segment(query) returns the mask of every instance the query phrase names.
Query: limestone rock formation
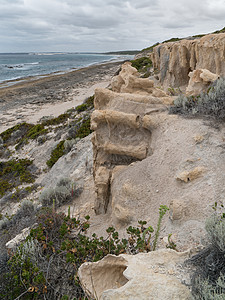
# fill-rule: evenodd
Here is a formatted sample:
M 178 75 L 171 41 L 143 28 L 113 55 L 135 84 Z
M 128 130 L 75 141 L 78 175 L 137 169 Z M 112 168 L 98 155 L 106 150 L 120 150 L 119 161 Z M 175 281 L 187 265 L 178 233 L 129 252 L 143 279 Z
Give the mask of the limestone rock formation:
M 211 72 L 206 69 L 198 69 L 189 73 L 188 75 L 190 78 L 188 85 L 186 89 L 186 94 L 195 95 L 197 95 L 201 93 L 202 92 L 206 91 L 206 90 L 210 83 L 216 81 L 219 77 L 220 76 Z
M 117 92 L 106 89 L 97 89 L 95 93 L 95 110 L 92 116 L 93 141 L 93 171 L 96 195 L 94 209 L 100 219 L 106 221 L 109 226 L 113 225 L 118 230 L 122 230 L 131 224 L 135 226 L 139 220 L 147 220 L 154 228 L 157 223 L 159 205 L 164 204 L 171 208 L 170 213 L 163 218 L 162 235 L 164 237 L 172 233 L 179 250 L 187 249 L 191 246 L 195 248 L 201 247 L 204 240 L 205 231 L 204 226 L 205 220 L 212 212 L 212 207 L 215 202 L 222 203 L 224 193 L 223 189 L 225 176 L 224 151 L 224 142 L 225 126 L 220 123 L 219 130 L 200 119 L 185 119 L 181 117 L 167 114 L 167 106 L 174 100 L 170 97 L 156 97 L 151 93 L 142 94 Z M 204 79 L 213 77 L 208 71 L 203 71 Z M 126 78 L 123 72 L 121 77 Z M 131 68 L 126 66 L 123 70 Z
M 112 81 L 112 87 L 116 92 L 105 89 L 96 89 L 95 94 L 95 110 L 92 115 L 92 129 L 95 131 L 92 139 L 94 156 L 94 173 L 96 194 L 95 211 L 97 214 L 106 213 L 111 194 L 110 189 L 113 169 L 118 166 L 126 166 L 133 162 L 142 160 L 152 154 L 151 143 L 151 133 L 152 127 L 157 126 L 157 122 L 160 118 L 155 119 L 154 114 L 166 110 L 166 104 L 171 103 L 172 99 L 163 92 L 159 93 L 153 86 L 153 82 L 147 79 L 138 78 L 135 69 L 131 65 L 126 63 L 117 77 Z M 135 89 L 145 91 L 145 94 L 137 94 L 133 93 Z M 163 97 L 155 97 L 156 94 Z
M 113 78 L 111 83 L 112 91 L 124 93 L 128 93 L 147 94 L 152 94 L 152 96 L 157 97 L 167 97 L 166 93 L 159 89 L 155 87 L 154 86 L 154 81 L 150 80 L 147 78 L 139 78 L 140 75 L 137 70 L 133 67 L 131 65 L 129 62 L 123 64 L 120 72 L 118 76 L 116 76 Z
M 154 68 L 158 70 L 159 72 L 160 81 L 164 88 L 173 87 L 186 88 L 189 81 L 189 73 L 199 69 L 205 69 L 219 76 L 225 76 L 225 33 L 219 34 L 209 34 L 199 39 L 191 40 L 184 39 L 178 42 L 171 42 L 160 44 L 153 48 L 153 52 L 151 56 Z
M 108 300 L 149 299 L 155 300 L 178 299 L 187 300 L 192 299 L 190 291 L 181 281 L 187 281 L 189 280 L 187 272 L 185 275 L 187 277 L 183 279 L 181 264 L 189 257 L 189 252 L 179 253 L 173 250 L 168 249 L 154 252 L 142 253 L 132 256 L 133 255 L 122 254 L 118 256 L 110 255 L 107 256 L 100 261 L 95 263 L 84 263 L 79 269 L 78 274 L 82 285 L 89 296 L 93 298 Z

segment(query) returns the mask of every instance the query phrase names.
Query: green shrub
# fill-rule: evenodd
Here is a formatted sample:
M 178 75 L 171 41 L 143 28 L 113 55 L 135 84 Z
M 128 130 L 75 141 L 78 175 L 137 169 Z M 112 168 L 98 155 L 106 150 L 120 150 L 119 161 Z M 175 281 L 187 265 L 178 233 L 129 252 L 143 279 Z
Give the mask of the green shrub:
M 27 144 L 29 139 L 35 139 L 40 136 L 43 135 L 45 135 L 48 131 L 49 130 L 45 129 L 43 124 L 39 124 L 33 125 L 30 124 L 31 126 L 28 131 L 24 134 L 22 138 L 20 138 L 19 143 L 15 146 L 16 150 L 17 150 L 24 145 Z
M 17 150 L 21 147 L 28 142 L 29 139 L 35 139 L 41 135 L 45 135 L 48 131 L 49 130 L 45 129 L 43 124 L 36 124 L 36 125 L 23 122 L 12 127 L 1 133 L 0 136 L 4 142 L 6 147 L 7 146 L 13 144 L 17 144 L 16 146 L 16 150 Z M 18 134 L 15 133 L 19 132 L 18 133 Z
M 5 191 L 10 191 L 14 188 L 22 184 L 23 183 L 32 183 L 35 181 L 35 177 L 29 170 L 33 163 L 33 161 L 26 159 L 21 159 L 17 160 L 13 159 L 6 162 L 0 162 L 0 197 L 1 197 L 7 192 Z
M 192 276 L 192 289 L 195 300 L 202 300 L 225 299 L 225 261 L 224 257 L 225 253 L 225 213 L 219 214 L 215 214 L 206 221 L 206 230 L 208 234 L 209 241 L 209 245 L 199 253 L 190 259 L 188 263 L 194 264 L 196 269 Z
M 52 150 L 50 159 L 46 162 L 47 166 L 51 168 L 58 160 L 60 157 L 64 155 L 64 143 L 65 141 L 64 140 L 60 141 L 57 145 L 56 148 L 55 148 Z
M 47 120 L 42 121 L 42 124 L 46 126 L 55 125 L 56 125 L 66 122 L 70 115 L 69 113 L 65 113 L 58 116 L 58 117 Z
M 4 142 L 7 142 L 11 137 L 12 133 L 17 131 L 20 130 L 22 134 L 21 135 L 25 134 L 32 126 L 32 125 L 25 122 L 18 124 L 8 129 L 0 134 L 1 139 L 2 138 Z
M 78 113 L 82 112 L 86 110 L 87 110 L 88 107 L 86 103 L 84 103 L 80 105 L 75 108 Z
M 76 107 L 75 109 L 78 113 L 88 110 L 86 109 L 90 109 L 94 108 L 94 95 L 89 97 L 84 101 L 84 103 Z
M 58 207 L 71 200 L 75 193 L 75 186 L 69 178 L 61 178 L 57 183 L 55 188 L 49 188 L 44 190 L 40 195 L 39 199 L 42 204 L 42 205 L 47 207 L 49 206 L 51 207 L 54 202 L 55 207 Z
M 87 104 L 88 108 L 92 109 L 93 107 L 94 109 L 94 95 L 93 95 L 89 97 L 85 100 L 85 104 Z
M 214 118 L 218 120 L 225 120 L 225 79 L 221 78 L 214 83 L 208 90 L 208 91 L 197 96 L 193 96 L 187 97 L 183 95 L 178 96 L 175 100 L 173 105 L 170 109 L 170 113 L 201 116 L 206 116 Z
M 10 253 L 10 258 L 8 262 L 8 270 L 1 274 L 3 285 L 0 291 L 0 296 L 4 299 L 14 299 L 23 295 L 23 299 L 86 299 L 85 294 L 81 286 L 77 275 L 78 269 L 82 263 L 100 260 L 109 253 L 117 255 L 128 252 L 135 254 L 141 252 L 147 252 L 153 250 L 153 244 L 151 240 L 151 236 L 154 230 L 151 226 L 147 226 L 146 221 L 139 221 L 138 227 L 134 227 L 130 226 L 127 230 L 128 238 L 120 239 L 118 233 L 114 227 L 110 227 L 106 230 L 107 238 L 99 237 L 94 233 L 91 238 L 87 235 L 87 231 L 90 225 L 89 222 L 90 217 L 87 215 L 83 221 L 70 217 L 70 210 L 68 210 L 68 216 L 50 209 L 45 209 L 38 213 L 38 219 L 36 228 L 32 229 L 25 243 L 18 247 L 14 252 Z M 162 206 L 160 211 L 165 207 Z
M 83 138 L 87 136 L 91 133 L 92 133 L 92 131 L 90 127 L 90 116 L 87 120 L 83 120 L 81 125 L 77 131 L 76 132 L 76 138 Z
M 28 132 L 27 135 L 26 135 L 29 140 L 29 138 L 31 139 L 35 139 L 39 136 L 47 133 L 48 130 L 46 129 L 44 129 L 44 125 L 42 124 L 38 124 L 34 125 Z
M 132 66 L 136 68 L 140 73 L 144 73 L 143 75 L 144 77 L 148 77 L 150 75 L 149 71 L 150 73 L 150 69 L 152 66 L 152 62 L 150 58 L 146 57 L 143 57 L 139 58 L 135 60 L 131 60 L 131 62 Z

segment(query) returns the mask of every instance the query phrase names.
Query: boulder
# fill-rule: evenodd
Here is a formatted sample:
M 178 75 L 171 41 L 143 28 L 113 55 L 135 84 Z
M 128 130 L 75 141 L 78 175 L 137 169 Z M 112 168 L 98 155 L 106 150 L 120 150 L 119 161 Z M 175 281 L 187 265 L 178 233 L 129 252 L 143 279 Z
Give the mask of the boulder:
M 28 228 L 24 228 L 21 233 L 17 235 L 11 240 L 6 243 L 6 248 L 9 249 L 14 249 L 24 241 L 25 241 L 25 240 L 30 233 L 30 229 L 31 229 L 29 226 Z
M 169 300 L 174 299 L 191 300 L 191 294 L 188 288 L 181 281 L 189 282 L 189 276 L 186 272 L 185 276 L 180 267 L 184 260 L 189 257 L 189 251 L 180 253 L 170 249 L 163 249 L 158 251 L 146 253 L 141 253 L 134 255 L 122 254 L 118 256 L 108 255 L 98 262 L 94 263 L 85 263 L 79 268 L 78 273 L 79 278 L 84 289 L 89 296 L 93 298 L 105 300 L 121 300 L 136 299 Z
M 205 170 L 205 168 L 200 166 L 197 167 L 189 171 L 184 171 L 179 174 L 176 178 L 177 180 L 184 181 L 186 183 L 194 180 L 202 176 Z
M 186 94 L 191 95 L 197 95 L 201 93 L 206 91 L 210 84 L 211 83 L 215 81 L 219 78 L 219 75 L 213 73 L 206 69 L 198 69 L 189 73 L 188 75 L 190 78 L 188 85 L 186 89 Z

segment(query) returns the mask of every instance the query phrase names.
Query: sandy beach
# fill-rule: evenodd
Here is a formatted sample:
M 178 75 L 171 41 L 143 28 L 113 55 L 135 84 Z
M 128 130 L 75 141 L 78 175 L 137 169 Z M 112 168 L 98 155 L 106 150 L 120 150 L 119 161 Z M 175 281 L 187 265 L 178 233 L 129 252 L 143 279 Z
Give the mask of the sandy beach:
M 119 69 L 122 62 L 112 62 L 98 65 L 95 65 L 59 75 L 51 75 L 40 78 L 29 78 L 24 81 L 21 81 L 9 87 L 0 87 L 0 132 L 1 132 L 21 122 L 37 123 L 43 116 L 53 116 L 55 117 L 63 113 L 67 110 L 80 104 L 88 97 L 94 94 L 95 87 L 107 87 L 109 84 L 111 79 Z

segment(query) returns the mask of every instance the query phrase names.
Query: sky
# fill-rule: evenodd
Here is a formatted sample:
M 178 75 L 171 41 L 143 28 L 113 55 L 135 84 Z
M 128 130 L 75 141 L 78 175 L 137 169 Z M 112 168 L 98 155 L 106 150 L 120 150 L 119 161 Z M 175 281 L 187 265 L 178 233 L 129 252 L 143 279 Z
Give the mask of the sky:
M 127 1 L 119 0 L 0 0 L 0 53 L 13 52 L 48 52 L 101 52 L 123 50 L 139 50 L 172 37 L 186 37 L 192 35 L 203 33 L 208 33 L 225 27 L 225 0 L 131 0 Z

